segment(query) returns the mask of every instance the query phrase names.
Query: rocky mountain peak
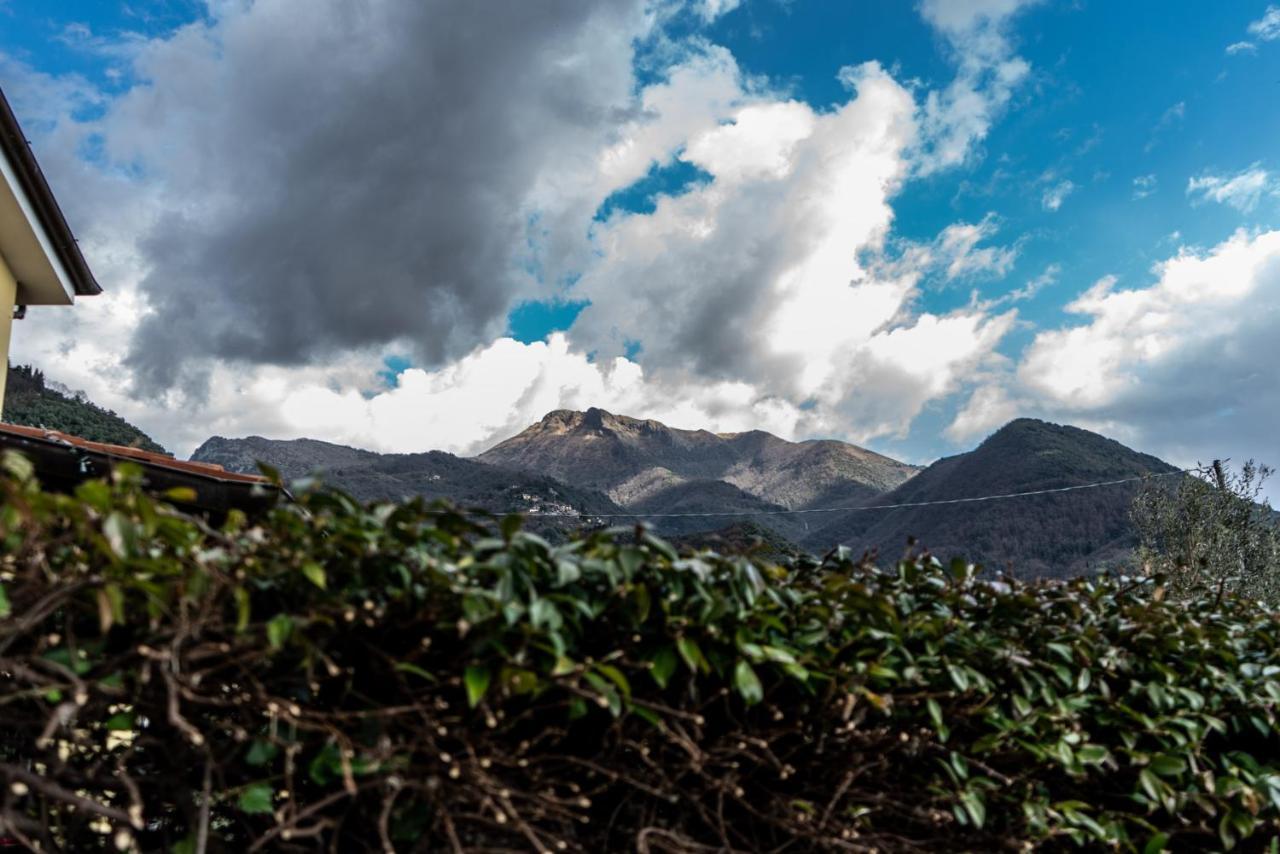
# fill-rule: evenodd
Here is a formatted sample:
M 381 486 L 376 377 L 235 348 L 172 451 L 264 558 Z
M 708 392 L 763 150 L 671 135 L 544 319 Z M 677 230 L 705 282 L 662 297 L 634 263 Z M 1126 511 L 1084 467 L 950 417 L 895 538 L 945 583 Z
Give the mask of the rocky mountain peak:
M 537 424 L 481 454 L 478 460 L 519 470 L 542 473 L 602 490 L 621 503 L 653 499 L 655 489 L 668 488 L 691 481 L 727 483 L 755 498 L 787 507 L 802 507 L 818 500 L 843 501 L 893 488 L 915 473 L 915 468 L 846 443 L 830 440 L 794 443 L 760 430 L 723 434 L 669 427 L 661 422 L 619 415 L 594 407 L 581 412 L 559 410 L 549 413 Z
M 538 422 L 528 429 L 561 431 L 573 428 L 581 424 L 583 413 L 573 410 L 562 409 L 549 412 Z
M 820 554 L 838 543 L 895 558 L 911 538 L 943 555 L 960 555 L 998 569 L 1011 568 L 1028 575 L 1075 573 L 1110 565 L 1128 555 L 1134 541 L 1128 510 L 1136 484 L 958 504 L 954 499 L 1052 489 L 1174 471 L 1168 464 L 1090 431 L 1028 418 L 1011 421 L 971 451 L 942 459 L 924 470 L 831 438 L 792 442 L 760 430 L 720 434 L 682 429 L 593 408 L 552 411 L 527 429 L 471 460 L 439 452 L 382 455 L 320 441 L 210 438 L 192 458 L 251 473 L 262 459 L 290 478 L 321 471 L 325 479 L 365 500 L 421 495 L 494 510 L 582 515 L 634 513 L 655 523 L 665 535 L 678 536 L 735 522 L 763 525 L 780 537 Z M 563 514 L 532 524 L 551 531 Z M 778 511 L 820 509 L 831 512 L 795 514 Z M 909 504 L 913 507 L 871 508 L 871 504 Z
M 541 420 L 513 438 L 548 434 L 557 435 L 574 432 L 586 432 L 605 433 L 623 436 L 669 432 L 673 429 L 657 421 L 641 419 L 613 413 L 597 407 L 591 407 L 583 411 L 569 410 L 554 410 L 545 415 Z M 706 431 L 675 431 L 700 433 Z

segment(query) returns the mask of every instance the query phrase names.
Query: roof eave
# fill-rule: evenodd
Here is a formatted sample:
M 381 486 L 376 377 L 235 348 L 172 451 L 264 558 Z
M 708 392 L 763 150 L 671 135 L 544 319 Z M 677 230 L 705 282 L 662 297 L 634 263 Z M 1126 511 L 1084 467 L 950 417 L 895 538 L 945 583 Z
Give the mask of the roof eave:
M 103 292 L 87 263 L 59 205 L 2 90 L 0 90 L 0 151 L 8 161 L 62 265 L 71 281 L 75 296 L 93 296 Z

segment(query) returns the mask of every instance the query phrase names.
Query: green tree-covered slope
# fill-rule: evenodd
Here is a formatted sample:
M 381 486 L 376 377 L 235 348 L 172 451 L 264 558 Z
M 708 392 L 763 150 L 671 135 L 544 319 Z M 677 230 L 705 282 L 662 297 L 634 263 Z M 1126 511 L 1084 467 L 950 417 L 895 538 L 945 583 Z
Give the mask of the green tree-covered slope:
M 134 447 L 163 454 L 166 450 L 146 434 L 112 411 L 101 408 L 79 395 L 69 396 L 47 386 L 42 372 L 31 367 L 9 365 L 4 403 L 3 420 L 12 424 L 54 429 L 94 441 Z
M 901 555 L 910 538 L 937 554 L 958 555 L 994 570 L 1014 572 L 1026 577 L 1063 576 L 1093 571 L 1127 558 L 1138 542 L 1128 511 L 1139 484 L 1133 483 L 1101 488 L 1025 497 L 1009 500 L 871 510 L 838 514 L 802 543 L 817 552 L 840 542 L 857 550 L 876 550 L 889 558 Z M 938 461 L 900 487 L 873 500 L 873 504 L 913 504 L 971 497 L 1035 491 L 1175 472 L 1169 464 L 1090 431 L 1026 418 L 1010 422 L 972 451 Z

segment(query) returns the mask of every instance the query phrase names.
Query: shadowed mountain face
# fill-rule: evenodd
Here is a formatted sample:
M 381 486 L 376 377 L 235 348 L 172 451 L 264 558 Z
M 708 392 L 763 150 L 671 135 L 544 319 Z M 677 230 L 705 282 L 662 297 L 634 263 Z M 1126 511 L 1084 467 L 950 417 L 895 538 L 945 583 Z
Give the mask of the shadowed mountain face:
M 791 509 L 811 507 L 817 503 L 855 503 L 901 485 L 919 469 L 846 443 L 826 439 L 793 443 L 761 431 L 727 434 L 674 429 L 655 421 L 619 416 L 595 408 L 582 412 L 557 410 L 516 436 L 479 455 L 478 461 L 520 470 L 544 473 L 562 480 L 604 491 L 621 505 L 649 510 L 671 498 L 687 502 L 695 492 L 708 491 L 706 497 L 724 500 L 723 490 L 714 483 L 727 484 L 767 505 Z
M 259 460 L 279 470 L 286 481 L 317 474 L 327 482 L 363 500 L 399 500 L 419 496 L 429 499 L 446 499 L 465 507 L 479 507 L 498 513 L 517 511 L 529 513 L 579 513 L 583 515 L 623 512 L 621 508 L 600 492 L 564 484 L 547 476 L 524 473 L 487 465 L 439 451 L 414 454 L 381 454 L 310 439 L 272 440 L 256 437 L 232 440 L 214 436 L 194 452 L 192 460 L 219 464 L 232 471 L 256 473 Z M 578 522 L 572 518 L 556 517 L 553 525 L 573 528 Z
M 215 436 L 204 442 L 192 455 L 192 461 L 220 464 L 229 471 L 258 474 L 258 463 L 262 462 L 277 469 L 287 481 L 321 472 L 330 472 L 372 464 L 382 455 L 376 453 L 312 439 L 272 440 L 257 436 L 240 439 L 231 439 Z
M 942 557 L 961 556 L 994 569 L 1008 570 L 1024 577 L 1072 575 L 1104 566 L 1124 556 L 1136 545 L 1128 511 L 1139 483 L 1053 494 L 928 507 L 861 511 L 838 515 L 803 540 L 810 548 L 823 549 L 838 543 L 896 558 L 905 548 L 910 537 Z M 1177 471 L 1171 465 L 1087 430 L 1021 418 L 1005 426 L 971 452 L 939 460 L 902 486 L 876 499 L 875 504 L 898 504 L 1039 490 Z
M 384 455 L 313 440 L 209 439 L 192 458 L 240 471 L 254 472 L 259 459 L 291 479 L 321 472 L 325 480 L 365 500 L 426 496 L 495 512 L 529 511 L 536 529 L 561 531 L 594 521 L 593 514 L 635 514 L 663 534 L 696 543 L 714 531 L 728 532 L 725 542 L 760 540 L 772 551 L 785 552 L 795 543 L 816 554 L 842 544 L 896 558 L 913 538 L 943 558 L 958 556 L 1024 577 L 1072 575 L 1125 558 L 1135 543 L 1128 510 L 1138 484 L 976 502 L 896 509 L 792 514 L 788 510 L 923 502 L 1041 490 L 1175 471 L 1162 461 L 1085 430 L 1026 419 L 1011 422 L 971 452 L 940 460 L 923 471 L 844 443 L 830 441 L 788 442 L 761 431 L 731 434 L 679 430 L 594 409 L 583 412 L 558 411 L 473 460 L 438 452 Z M 537 513 L 578 513 L 582 518 L 537 518 Z

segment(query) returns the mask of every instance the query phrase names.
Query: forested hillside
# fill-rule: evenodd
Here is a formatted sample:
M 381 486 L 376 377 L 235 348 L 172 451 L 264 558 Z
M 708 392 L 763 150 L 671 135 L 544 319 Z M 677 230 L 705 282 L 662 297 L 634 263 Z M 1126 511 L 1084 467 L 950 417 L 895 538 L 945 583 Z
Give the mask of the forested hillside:
M 608 522 L 646 521 L 661 535 L 703 541 L 698 535 L 726 528 L 725 541 L 737 542 L 742 526 L 769 532 L 765 540 L 793 544 L 819 556 L 839 544 L 897 559 L 912 539 L 937 553 L 958 554 L 996 570 L 1010 569 L 1029 577 L 1076 575 L 1127 560 L 1138 540 L 1128 512 L 1138 483 L 980 503 L 944 503 L 892 510 L 862 508 L 1045 490 L 1174 471 L 1168 464 L 1091 431 L 1029 419 L 1012 421 L 970 452 L 940 460 L 923 471 L 846 443 L 831 441 L 788 442 L 762 432 L 727 434 L 682 430 L 592 409 L 585 412 L 555 411 L 515 437 L 471 460 L 442 453 L 384 455 L 313 440 L 211 439 L 195 452 L 194 460 L 221 464 L 230 470 L 253 472 L 259 459 L 279 469 L 287 479 L 322 471 L 325 481 L 363 499 L 444 498 L 497 512 L 574 509 L 596 525 L 608 514 L 622 514 Z
M 210 438 L 192 454 L 193 461 L 218 464 L 232 472 L 257 473 L 259 461 L 276 468 L 287 481 L 318 474 L 326 483 L 340 488 L 363 500 L 402 500 L 414 497 L 449 500 L 462 507 L 480 507 L 496 513 L 521 512 L 544 515 L 556 526 L 575 527 L 597 514 L 621 513 L 622 509 L 601 492 L 561 482 L 544 475 L 514 471 L 437 451 L 414 454 L 383 454 L 310 439 L 272 440 L 254 436 L 242 439 Z
M 13 424 L 58 430 L 94 441 L 140 448 L 164 454 L 166 450 L 145 433 L 112 411 L 97 406 L 78 393 L 66 394 L 49 386 L 42 371 L 26 365 L 9 365 L 2 420 Z
M 1029 577 L 1073 575 L 1093 570 L 1129 555 L 1138 540 L 1128 511 L 1139 484 L 1134 484 L 981 502 L 854 512 L 837 516 L 806 539 L 805 544 L 817 550 L 840 542 L 859 550 L 876 550 L 891 559 L 901 555 L 910 537 L 937 553 L 961 556 L 997 570 L 1007 570 Z M 1172 472 L 1176 469 L 1156 457 L 1136 452 L 1115 441 L 1083 429 L 1020 418 L 1000 429 L 973 451 L 940 460 L 902 486 L 876 499 L 875 504 L 908 504 L 1051 489 Z

